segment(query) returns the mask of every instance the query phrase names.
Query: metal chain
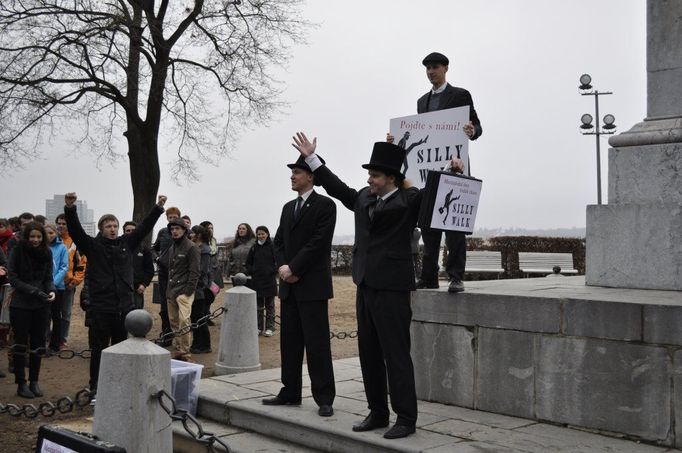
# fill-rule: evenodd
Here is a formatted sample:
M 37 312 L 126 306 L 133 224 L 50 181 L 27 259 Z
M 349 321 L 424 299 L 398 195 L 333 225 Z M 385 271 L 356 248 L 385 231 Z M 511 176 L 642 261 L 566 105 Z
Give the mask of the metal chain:
M 39 347 L 31 351 L 28 346 L 24 344 L 13 344 L 7 348 L 15 354 L 22 354 L 26 356 L 35 355 L 46 358 L 52 357 L 56 357 L 67 360 L 77 357 L 87 359 L 91 358 L 91 349 L 86 349 L 81 351 L 77 351 L 69 349 L 64 349 L 56 351 L 44 346 Z M 4 349 L 1 346 L 0 349 Z
M 205 325 L 210 321 L 223 315 L 228 310 L 224 307 L 219 307 L 219 308 L 197 320 L 195 323 L 192 323 L 176 331 L 161 333 L 157 339 L 153 340 L 155 344 L 161 344 L 174 338 L 188 334 L 189 332 Z
M 35 418 L 39 415 L 46 417 L 51 417 L 59 413 L 63 414 L 72 412 L 74 408 L 82 408 L 89 405 L 94 395 L 88 388 L 83 388 L 76 393 L 74 398 L 67 396 L 61 397 L 54 402 L 50 401 L 46 401 L 39 404 L 27 404 L 19 405 L 11 403 L 6 404 L 0 403 L 0 414 L 8 414 L 14 417 L 19 417 L 23 416 L 29 419 Z
M 205 431 L 199 421 L 187 411 L 182 409 L 177 408 L 175 399 L 164 390 L 162 390 L 152 396 L 157 398 L 162 409 L 169 415 L 172 420 L 181 422 L 186 432 L 196 441 L 206 444 L 209 452 L 217 452 L 213 444 L 217 444 L 223 447 L 226 453 L 230 452 L 228 445 L 213 433 Z
M 330 339 L 340 339 L 355 338 L 359 335 L 357 329 L 352 331 L 346 332 L 343 331 L 337 332 L 330 331 L 329 333 Z M 275 315 L 275 324 L 281 326 L 281 322 L 277 320 L 281 320 L 281 315 Z

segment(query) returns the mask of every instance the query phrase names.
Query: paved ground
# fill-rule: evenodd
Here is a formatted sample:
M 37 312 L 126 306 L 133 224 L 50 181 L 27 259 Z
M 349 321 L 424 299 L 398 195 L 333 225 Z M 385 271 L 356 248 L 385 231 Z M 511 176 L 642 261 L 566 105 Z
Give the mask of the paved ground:
M 304 399 L 301 407 L 277 407 L 263 406 L 260 401 L 262 397 L 277 393 L 280 387 L 278 369 L 273 369 L 205 379 L 201 381 L 201 395 L 206 405 L 205 413 L 227 405 L 232 423 L 244 428 L 267 433 L 289 441 L 303 438 L 309 447 L 326 451 L 332 445 L 344 447 L 341 451 L 394 451 L 439 453 L 446 452 L 460 453 L 471 452 L 573 452 L 646 453 L 679 451 L 670 449 L 548 424 L 538 423 L 534 421 L 452 406 L 420 401 L 417 434 L 398 441 L 386 441 L 382 436 L 384 429 L 366 433 L 352 433 L 351 424 L 361 419 L 367 412 L 358 358 L 351 358 L 334 361 L 337 392 L 334 417 L 320 419 L 315 412 L 317 408 L 310 395 L 309 380 L 304 376 Z M 230 437 L 240 435 L 243 431 L 225 428 L 224 439 L 229 443 Z

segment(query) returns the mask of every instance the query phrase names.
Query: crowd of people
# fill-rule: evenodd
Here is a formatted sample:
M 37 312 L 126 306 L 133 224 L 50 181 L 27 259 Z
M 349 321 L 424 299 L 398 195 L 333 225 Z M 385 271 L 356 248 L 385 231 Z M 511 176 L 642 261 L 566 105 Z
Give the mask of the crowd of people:
M 68 347 L 71 315 L 77 288 L 81 286 L 79 302 L 85 313 L 85 325 L 88 329 L 88 346 L 91 351 L 89 388 L 95 395 L 102 350 L 127 338 L 124 321 L 128 311 L 144 308 L 144 296 L 157 271 L 162 333 L 172 333 L 206 316 L 220 289 L 224 287 L 224 266 L 219 259 L 219 249 L 212 222 L 204 221 L 196 225 L 176 207 L 164 208 L 166 197 L 159 196 L 158 203 L 140 223 L 126 221 L 119 236 L 119 221 L 114 215 L 106 214 L 99 219 L 97 237 L 90 237 L 82 228 L 75 205 L 76 193 L 70 193 L 65 196 L 65 209 L 52 223 L 43 216 L 26 213 L 8 219 L 0 218 L 0 299 L 2 303 L 2 317 L 0 321 L 0 343 L 8 346 L 8 369 L 15 377 L 18 395 L 27 399 L 44 395 L 39 385 L 41 358 L 49 351 L 56 353 Z M 228 273 L 244 272 L 249 277 L 247 285 L 257 292 L 259 335 L 271 337 L 275 328 L 275 311 L 274 298 L 277 294 L 275 255 L 268 228 L 260 225 L 255 233 L 248 223 L 240 223 L 233 239 L 228 245 Z M 162 346 L 173 346 L 173 359 L 192 361 L 192 354 L 211 353 L 210 324 L 204 323 L 190 333 L 162 342 Z M 159 230 L 151 248 L 143 242 L 165 210 L 167 225 Z M 7 377 L 1 369 L 0 377 Z
M 367 186 L 357 190 L 345 184 L 316 152 L 318 143 L 299 131 L 292 144 L 299 154 L 297 161 L 289 164 L 291 188 L 298 196 L 283 206 L 277 231 L 272 241 L 267 227 L 239 224 L 229 252 L 230 274 L 246 273 L 258 299 L 258 332 L 271 337 L 274 327 L 274 296 L 281 299 L 281 329 L 280 342 L 282 387 L 276 396 L 264 398 L 262 404 L 274 406 L 302 404 L 302 367 L 305 353 L 311 384 L 311 392 L 321 417 L 334 415 L 335 384 L 329 336 L 328 302 L 333 296 L 330 257 L 337 207 L 329 197 L 317 193 L 313 187 L 320 186 L 355 215 L 355 240 L 352 264 L 356 295 L 359 354 L 369 414 L 351 428 L 359 433 L 389 426 L 389 404 L 397 416 L 395 424 L 382 435 L 393 440 L 414 434 L 418 415 L 413 365 L 410 354 L 411 290 L 439 287 L 437 260 L 442 231 L 423 229 L 424 263 L 417 281 L 413 261 L 416 221 L 424 193 L 405 180 L 406 148 L 404 139 L 396 145 L 392 136 L 374 144 L 369 163 L 362 166 L 368 173 Z M 96 390 L 101 349 L 125 339 L 124 316 L 144 302 L 142 297 L 153 276 L 152 253 L 141 244 L 165 210 L 167 227 L 160 230 L 152 248 L 158 268 L 163 334 L 182 329 L 206 315 L 223 280 L 217 264 L 217 246 L 210 221 L 195 225 L 175 207 L 164 209 L 166 197 L 160 194 L 157 203 L 140 223 L 126 222 L 123 236 L 118 236 L 119 221 L 111 214 L 100 217 L 97 237 L 89 237 L 82 228 L 75 208 L 76 193 L 65 194 L 64 226 L 44 225 L 27 213 L 9 221 L 0 220 L 0 245 L 9 251 L 9 261 L 0 253 L 0 278 L 8 278 L 13 291 L 9 313 L 15 343 L 33 349 L 46 345 L 48 321 L 52 323 L 48 347 L 58 349 L 68 340 L 69 292 L 81 282 L 77 272 L 84 272 L 85 282 L 81 295 L 92 354 L 90 365 L 90 389 Z M 446 83 L 449 59 L 436 51 L 422 60 L 432 88 L 417 101 L 418 114 L 469 105 L 470 119 L 461 129 L 471 141 L 480 137 L 482 129 L 469 92 Z M 446 242 L 450 253 L 445 267 L 449 277 L 448 293 L 462 292 L 466 253 L 464 233 L 446 232 Z M 29 385 L 23 371 L 27 352 L 14 349 L 14 371 L 19 395 L 29 398 L 42 395 L 38 385 L 40 355 L 29 353 Z M 172 337 L 173 358 L 190 361 L 193 354 L 211 351 L 208 326 L 203 325 L 186 335 Z M 465 163 L 455 156 L 446 166 L 453 172 L 465 172 Z

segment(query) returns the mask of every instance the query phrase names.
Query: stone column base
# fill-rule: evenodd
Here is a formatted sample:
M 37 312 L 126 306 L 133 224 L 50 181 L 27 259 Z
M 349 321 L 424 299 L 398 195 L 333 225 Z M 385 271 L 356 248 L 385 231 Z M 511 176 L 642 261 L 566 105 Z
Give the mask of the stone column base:
M 596 286 L 670 290 L 682 290 L 682 205 L 675 203 L 652 203 L 647 205 L 633 204 L 601 205 L 591 205 L 587 207 L 586 258 L 586 285 Z

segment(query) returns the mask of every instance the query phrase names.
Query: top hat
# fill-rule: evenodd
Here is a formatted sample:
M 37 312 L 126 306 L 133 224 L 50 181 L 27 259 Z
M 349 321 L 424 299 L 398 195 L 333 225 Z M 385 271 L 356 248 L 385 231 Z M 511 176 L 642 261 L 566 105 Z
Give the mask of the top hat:
M 405 176 L 400 172 L 405 158 L 405 150 L 397 145 L 386 142 L 376 142 L 374 145 L 370 161 L 369 163 L 362 165 L 363 168 L 373 170 L 377 170 L 396 177 L 402 180 Z
M 449 64 L 449 60 L 446 56 L 442 54 L 437 52 L 433 52 L 428 55 L 423 59 L 422 63 L 425 67 L 430 64 L 441 64 L 446 66 Z

